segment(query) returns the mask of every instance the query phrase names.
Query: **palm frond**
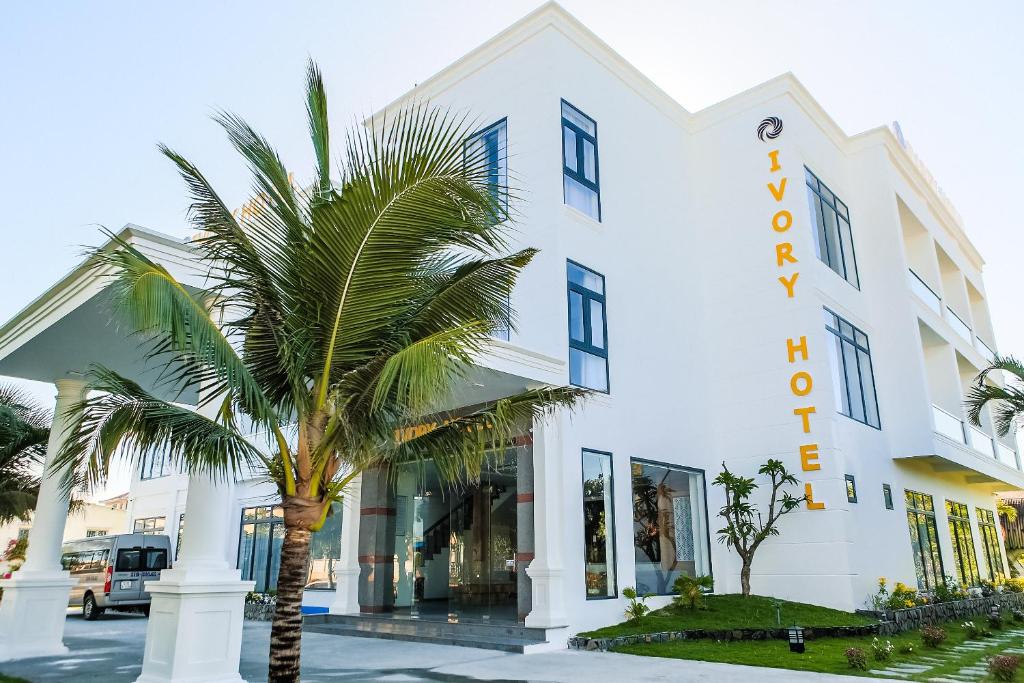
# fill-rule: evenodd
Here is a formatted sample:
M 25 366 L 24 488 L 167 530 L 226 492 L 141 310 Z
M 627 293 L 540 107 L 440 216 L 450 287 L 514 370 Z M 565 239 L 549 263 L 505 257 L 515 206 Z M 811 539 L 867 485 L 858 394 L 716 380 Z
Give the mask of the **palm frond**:
M 318 191 L 321 197 L 325 196 L 331 191 L 329 131 L 326 95 L 320 70 L 314 62 L 310 60 L 307 67 L 307 116 L 317 164 L 317 179 Z
M 1024 386 L 1024 365 L 1012 356 L 1001 357 L 997 356 L 991 364 L 979 373 L 964 402 L 967 409 L 967 416 L 970 422 L 976 426 L 981 426 L 982 413 L 986 405 L 991 405 L 994 426 L 999 436 L 1004 436 L 1013 428 L 1020 416 L 1024 414 L 1024 391 L 1020 387 Z M 1014 379 L 1003 388 L 990 383 L 989 375 L 997 371 L 1004 371 L 1010 373 Z
M 138 468 L 146 455 L 158 452 L 165 453 L 171 463 L 189 474 L 202 474 L 221 479 L 233 475 L 237 476 L 266 461 L 265 457 L 235 429 L 185 408 L 158 399 L 147 392 L 138 384 L 103 366 L 93 366 L 90 371 L 89 391 L 97 392 L 71 408 L 72 424 L 67 440 L 51 466 L 51 471 L 59 472 L 67 468 L 68 474 L 64 479 L 65 490 L 71 490 L 76 476 L 89 488 L 95 488 L 105 481 L 113 457 L 119 453 Z

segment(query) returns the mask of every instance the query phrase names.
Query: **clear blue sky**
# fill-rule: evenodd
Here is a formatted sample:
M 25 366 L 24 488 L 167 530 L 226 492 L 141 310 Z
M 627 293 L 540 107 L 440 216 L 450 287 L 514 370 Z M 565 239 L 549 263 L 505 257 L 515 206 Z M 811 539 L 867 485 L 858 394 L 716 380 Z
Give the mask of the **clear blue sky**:
M 301 97 L 304 62 L 312 55 L 324 69 L 335 130 L 390 101 L 539 5 L 535 0 L 477 1 L 433 0 L 429 2 L 27 2 L 7 4 L 0 28 L 1 229 L 3 234 L 1 320 L 9 318 L 80 260 L 80 245 L 99 242 L 98 225 L 117 229 L 128 221 L 176 235 L 187 235 L 185 190 L 169 164 L 156 152 L 156 142 L 165 141 L 198 163 L 233 206 L 246 199 L 248 179 L 209 114 L 218 107 L 240 112 L 277 145 L 287 163 L 304 175 L 311 169 Z M 838 1 L 635 2 L 566 0 L 564 6 L 692 112 L 786 71 L 793 71 L 849 134 L 899 119 L 907 137 L 964 216 L 969 234 L 987 261 L 985 278 L 1000 349 L 1024 354 L 1024 337 L 1018 273 L 1024 238 L 1019 200 L 1024 194 L 1022 119 L 1024 112 L 1024 48 L 1019 32 L 1024 23 L 1024 2 Z

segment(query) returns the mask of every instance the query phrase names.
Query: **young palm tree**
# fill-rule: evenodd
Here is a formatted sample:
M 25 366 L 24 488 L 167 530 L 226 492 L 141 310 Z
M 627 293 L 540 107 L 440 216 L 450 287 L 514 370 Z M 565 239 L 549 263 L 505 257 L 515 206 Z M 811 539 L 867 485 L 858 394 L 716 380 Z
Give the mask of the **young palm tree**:
M 11 385 L 0 385 L 0 524 L 5 524 L 16 519 L 27 521 L 35 507 L 40 484 L 39 471 L 45 458 L 45 452 L 50 430 L 50 415 L 24 392 Z
M 1024 413 L 1024 364 L 1012 356 L 996 356 L 992 363 L 979 373 L 965 401 L 969 421 L 976 426 L 981 426 L 981 413 L 985 406 L 992 403 L 993 423 L 998 435 L 1003 436 L 1016 426 Z M 989 374 L 1001 370 L 1013 376 L 1004 388 L 986 382 Z
M 307 114 L 317 167 L 310 189 L 297 189 L 274 149 L 239 117 L 223 113 L 216 117 L 251 170 L 258 199 L 237 219 L 194 165 L 164 146 L 161 151 L 176 164 L 192 195 L 191 216 L 201 235 L 193 244 L 209 268 L 209 289 L 196 293 L 127 243 L 93 253 L 98 268 L 110 269 L 117 309 L 133 330 L 150 340 L 149 361 L 163 367 L 165 380 L 181 388 L 199 388 L 206 411 L 194 412 L 156 398 L 135 382 L 103 367 L 93 367 L 90 386 L 96 393 L 82 403 L 57 467 L 69 466 L 93 483 L 102 481 L 115 450 L 137 461 L 147 452 L 162 448 L 184 471 L 222 476 L 252 467 L 261 470 L 280 489 L 285 528 L 271 640 L 269 681 L 298 681 L 300 668 L 301 605 L 311 534 L 318 529 L 354 474 L 369 468 L 432 461 L 446 481 L 467 481 L 477 476 L 487 448 L 512 436 L 516 428 L 557 408 L 574 406 L 586 392 L 566 387 L 541 387 L 457 414 L 451 411 L 453 390 L 478 355 L 489 347 L 492 331 L 515 324 L 506 296 L 536 251 L 507 252 L 509 194 L 491 182 L 485 157 L 466 152 L 467 119 L 423 106 L 410 106 L 392 118 L 349 133 L 333 180 L 325 94 L 320 73 L 312 62 L 307 73 Z M 242 432 L 268 434 L 266 448 L 254 446 Z M 428 430 L 403 428 L 429 422 Z

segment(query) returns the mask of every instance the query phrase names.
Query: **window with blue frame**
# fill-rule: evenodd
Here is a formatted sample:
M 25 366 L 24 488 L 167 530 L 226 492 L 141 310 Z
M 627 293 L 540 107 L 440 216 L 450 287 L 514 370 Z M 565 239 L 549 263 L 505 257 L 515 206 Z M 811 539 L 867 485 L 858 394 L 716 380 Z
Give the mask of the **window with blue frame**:
M 564 203 L 599 221 L 601 220 L 598 163 L 597 134 L 596 122 L 562 99 L 561 111 L 563 150 L 563 175 Z
M 609 391 L 605 286 L 605 277 L 569 260 L 567 266 L 570 384 L 604 392 Z
M 823 183 L 810 170 L 805 168 L 805 173 L 815 245 L 818 258 L 851 284 L 859 289 L 859 279 L 852 236 L 848 207 Z
M 826 329 L 830 334 L 827 344 L 830 360 L 837 411 L 857 421 L 880 429 L 879 414 L 868 338 L 864 333 L 845 320 L 826 308 L 824 312 Z
M 495 207 L 499 214 L 496 218 L 496 222 L 503 220 L 508 208 L 507 130 L 506 120 L 502 119 L 473 135 L 466 141 L 464 150 L 467 164 L 474 168 L 480 168 L 485 174 L 485 182 L 495 202 Z

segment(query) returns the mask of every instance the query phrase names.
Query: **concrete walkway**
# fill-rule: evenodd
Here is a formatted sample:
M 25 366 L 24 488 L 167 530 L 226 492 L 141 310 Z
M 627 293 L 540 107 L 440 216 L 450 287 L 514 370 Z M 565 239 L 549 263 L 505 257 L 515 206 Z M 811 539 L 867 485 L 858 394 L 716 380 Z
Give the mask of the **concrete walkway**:
M 388 683 L 431 682 L 469 683 L 475 681 L 494 681 L 502 683 L 650 682 L 781 683 L 800 682 L 864 683 L 883 679 L 857 678 L 690 661 L 639 657 L 610 653 L 587 653 L 566 650 L 534 655 L 518 655 L 466 648 L 308 633 L 303 636 L 303 680 L 345 683 L 382 682 Z M 64 640 L 71 650 L 70 655 L 0 663 L 0 672 L 38 683 L 57 681 L 131 683 L 140 674 L 147 619 L 136 615 L 109 613 L 96 622 L 85 622 L 78 615 L 68 617 Z M 270 624 L 246 622 L 240 673 L 249 682 L 265 681 Z

